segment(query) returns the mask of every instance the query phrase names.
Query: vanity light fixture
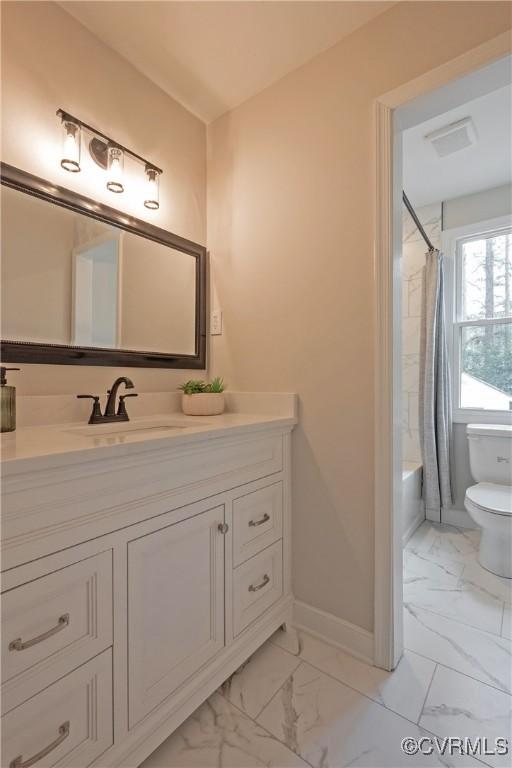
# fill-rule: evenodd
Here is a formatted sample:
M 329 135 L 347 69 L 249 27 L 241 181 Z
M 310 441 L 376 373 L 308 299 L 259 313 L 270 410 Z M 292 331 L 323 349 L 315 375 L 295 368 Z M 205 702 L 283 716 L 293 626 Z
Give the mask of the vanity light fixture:
M 61 118 L 63 129 L 63 147 L 61 165 L 64 169 L 73 172 L 81 171 L 80 163 L 81 135 L 82 131 L 91 135 L 88 146 L 89 153 L 97 165 L 104 169 L 107 173 L 106 185 L 108 190 L 118 194 L 124 192 L 125 185 L 124 176 L 124 159 L 126 154 L 144 166 L 146 177 L 143 203 L 145 207 L 152 210 L 159 209 L 159 178 L 163 171 L 159 168 L 131 150 L 121 145 L 110 137 L 59 108 L 57 115 Z
M 153 167 L 147 165 L 145 170 L 147 177 L 144 204 L 147 208 L 155 210 L 159 208 L 159 179 L 160 171 Z
M 108 156 L 107 167 L 108 165 L 107 189 L 115 193 L 122 193 L 124 190 L 123 180 L 124 158 L 123 150 L 116 146 L 114 145 L 108 147 Z
M 66 170 L 72 172 L 80 172 L 81 129 L 80 124 L 69 116 L 62 115 L 62 122 L 63 140 L 61 166 Z

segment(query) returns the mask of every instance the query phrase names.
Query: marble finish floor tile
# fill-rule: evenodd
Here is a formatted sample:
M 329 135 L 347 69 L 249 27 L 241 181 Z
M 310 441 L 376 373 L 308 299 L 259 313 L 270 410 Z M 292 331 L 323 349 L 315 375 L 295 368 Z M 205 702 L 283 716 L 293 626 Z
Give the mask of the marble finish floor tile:
M 435 669 L 435 662 L 407 650 L 394 672 L 390 672 L 377 668 L 357 659 L 345 652 L 299 630 L 289 634 L 279 629 L 272 639 L 278 643 L 282 643 L 281 647 L 291 647 L 293 652 L 298 652 L 300 657 L 318 669 L 381 704 L 392 711 L 417 722 Z
M 486 632 L 501 635 L 504 603 L 510 603 L 512 596 L 512 582 L 489 573 L 478 562 L 479 531 L 467 530 L 425 521 L 415 533 L 404 550 L 404 601 L 426 610 L 440 614 Z
M 504 604 L 504 610 L 502 626 L 501 634 L 503 638 L 512 639 L 512 615 L 511 606 Z
M 216 693 L 211 697 L 141 764 L 141 768 L 309 768 L 300 758 L 256 723 L 238 710 L 222 696 Z
M 438 665 L 420 720 L 420 726 L 441 737 L 468 737 L 474 742 L 479 737 L 487 737 L 489 747 L 493 749 L 496 738 L 505 738 L 512 745 L 512 697 L 504 693 L 466 676 Z M 482 756 L 479 758 L 493 766 L 510 766 L 510 755 L 505 756 Z
M 303 661 L 259 716 L 258 722 L 315 768 L 346 768 L 350 766 L 364 766 L 368 768 L 399 768 L 405 766 L 461 765 L 465 768 L 478 765 L 476 761 L 465 757 L 462 762 L 458 758 L 416 755 L 412 758 L 401 751 L 401 743 L 405 736 L 419 738 L 425 734 L 419 727 L 383 707 L 314 668 Z
M 410 551 L 423 554 L 434 559 L 453 562 L 466 562 L 473 559 L 478 549 L 479 539 L 479 530 L 461 529 L 452 526 L 425 521 L 418 529 L 408 542 L 406 548 Z
M 486 592 L 472 588 L 468 583 L 464 584 L 456 583 L 451 585 L 445 581 L 437 581 L 433 579 L 412 579 L 405 577 L 403 591 L 404 602 L 443 615 L 484 631 L 499 635 L 501 630 L 503 610 L 503 602 L 499 599 Z
M 433 580 L 439 583 L 444 583 L 450 586 L 456 586 L 464 570 L 464 563 L 460 562 L 445 562 L 430 558 L 424 552 L 411 550 L 406 547 L 403 553 L 404 584 L 408 583 Z
M 495 687 L 510 692 L 512 683 L 512 659 L 510 642 L 505 638 L 482 631 L 432 612 L 422 609 L 410 604 L 404 604 L 404 639 L 406 648 L 462 673 Z
M 483 596 L 493 598 L 508 603 L 512 603 L 512 579 L 508 579 L 500 577 L 486 570 L 479 564 L 476 559 L 466 564 L 459 580 L 459 586 L 477 591 Z
M 229 701 L 252 718 L 256 717 L 301 661 L 295 657 L 268 641 L 238 670 L 221 686 L 221 692 Z

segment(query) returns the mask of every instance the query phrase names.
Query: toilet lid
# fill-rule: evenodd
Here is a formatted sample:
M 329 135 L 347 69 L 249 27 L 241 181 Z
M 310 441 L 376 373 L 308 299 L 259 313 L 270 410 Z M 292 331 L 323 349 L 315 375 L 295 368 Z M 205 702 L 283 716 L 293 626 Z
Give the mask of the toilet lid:
M 497 514 L 512 515 L 512 486 L 488 483 L 479 483 L 468 488 L 466 492 L 467 499 L 477 506 L 484 510 L 497 513 Z

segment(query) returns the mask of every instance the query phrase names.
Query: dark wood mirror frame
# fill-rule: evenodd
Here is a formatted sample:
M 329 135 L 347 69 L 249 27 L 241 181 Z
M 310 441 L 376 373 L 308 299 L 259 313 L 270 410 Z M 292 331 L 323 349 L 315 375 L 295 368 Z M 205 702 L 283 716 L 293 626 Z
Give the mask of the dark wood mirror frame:
M 3 363 L 26 363 L 159 368 L 206 369 L 206 248 L 198 244 L 86 197 L 9 165 L 0 163 L 1 184 L 98 220 L 193 256 L 196 261 L 195 355 L 179 355 L 150 352 L 74 346 L 26 342 L 2 341 L 1 359 Z

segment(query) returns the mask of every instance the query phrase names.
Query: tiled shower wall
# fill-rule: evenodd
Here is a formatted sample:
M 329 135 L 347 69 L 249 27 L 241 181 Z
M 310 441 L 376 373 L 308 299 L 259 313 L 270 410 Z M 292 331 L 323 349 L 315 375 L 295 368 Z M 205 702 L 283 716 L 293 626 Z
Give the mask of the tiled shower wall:
M 425 263 L 426 246 L 413 221 L 405 208 L 403 218 L 402 287 L 402 456 L 404 461 L 413 462 L 421 462 L 421 455 L 419 439 L 419 385 L 421 317 L 423 289 L 423 270 Z M 434 246 L 440 248 L 441 242 L 442 206 L 441 203 L 417 208 L 416 212 Z

